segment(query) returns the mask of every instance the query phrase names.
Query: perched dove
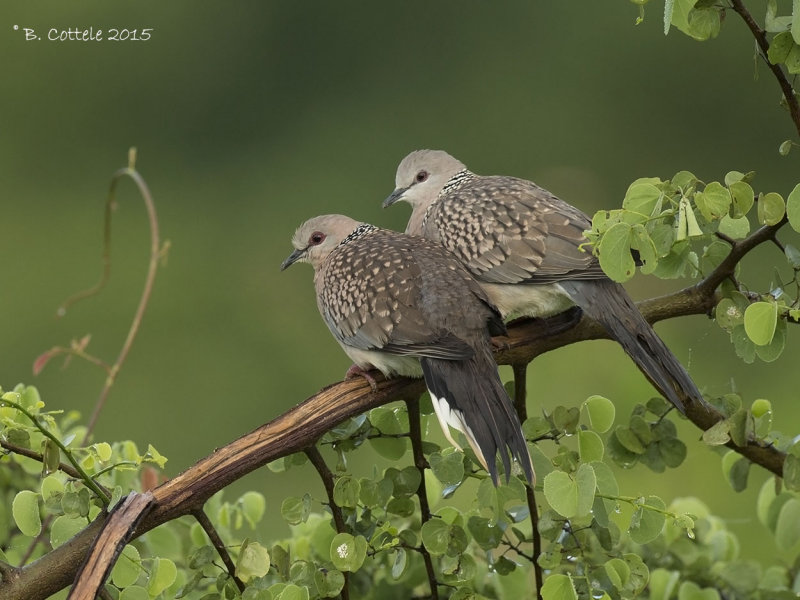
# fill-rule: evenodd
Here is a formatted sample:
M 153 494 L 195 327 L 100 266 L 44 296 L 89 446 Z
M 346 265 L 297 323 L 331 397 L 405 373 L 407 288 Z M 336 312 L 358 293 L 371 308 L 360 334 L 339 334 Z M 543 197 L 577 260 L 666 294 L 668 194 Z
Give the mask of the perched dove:
M 692 402 L 704 403 L 702 396 L 687 372 L 643 317 L 623 287 L 604 274 L 596 257 L 581 248 L 588 242 L 583 232 L 591 227 L 590 219 L 582 212 L 530 181 L 508 176 L 479 176 L 469 171 L 464 164 L 443 151 L 417 150 L 402 159 L 396 174 L 396 189 L 384 202 L 384 208 L 402 200 L 411 204 L 413 210 L 406 229 L 407 234 L 418 235 L 439 243 L 456 256 L 479 282 L 504 318 L 524 316 L 545 317 L 562 311 L 576 304 L 591 318 L 599 322 L 622 347 L 656 388 L 683 413 L 685 408 L 681 398 L 681 391 Z
M 423 376 L 441 426 L 448 440 L 459 448 L 448 427 L 463 433 L 480 461 L 497 484 L 496 453 L 500 453 L 507 480 L 511 469 L 507 448 L 519 463 L 530 483 L 534 480 L 531 460 L 518 417 L 499 377 L 491 350 L 491 334 L 503 334 L 505 330 L 501 317 L 482 289 L 456 259 L 438 245 L 421 238 L 381 229 L 340 215 L 324 215 L 309 220 L 299 227 L 291 241 L 296 250 L 280 265 L 282 270 L 299 260 L 313 265 L 318 308 L 326 324 L 347 355 L 362 369 L 377 368 L 386 375 Z

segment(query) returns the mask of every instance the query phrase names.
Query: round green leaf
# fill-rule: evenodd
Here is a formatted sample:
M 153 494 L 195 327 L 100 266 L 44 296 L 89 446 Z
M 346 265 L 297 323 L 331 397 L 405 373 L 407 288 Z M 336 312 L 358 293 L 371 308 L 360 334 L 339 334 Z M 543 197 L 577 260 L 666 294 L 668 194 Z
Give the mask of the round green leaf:
M 578 494 L 577 516 L 583 516 L 589 514 L 594 500 L 597 480 L 592 466 L 588 464 L 581 464 L 578 469 L 575 477 L 577 486 Z
M 747 236 L 750 231 L 750 224 L 749 219 L 745 216 L 738 218 L 733 218 L 726 214 L 719 222 L 718 231 L 722 234 L 734 239 L 741 239 Z
M 349 475 L 345 475 L 338 478 L 334 487 L 333 497 L 335 504 L 341 507 L 355 508 L 358 503 L 360 488 L 359 480 Z
M 730 183 L 729 188 L 732 199 L 733 218 L 738 219 L 747 215 L 754 202 L 754 192 L 751 186 L 747 183 L 741 180 Z
M 567 518 L 575 517 L 578 513 L 578 485 L 568 474 L 562 471 L 553 471 L 544 478 L 543 486 L 545 497 L 552 508 L 561 515 Z
M 437 555 L 445 554 L 447 550 L 449 541 L 449 532 L 450 526 L 441 519 L 435 518 L 424 523 L 421 529 L 421 534 L 423 543 L 428 551 L 432 554 Z
M 590 422 L 594 430 L 603 434 L 610 429 L 613 424 L 615 416 L 615 406 L 610 400 L 602 396 L 597 395 L 593 395 L 586 400 L 583 405 L 587 410 Z
M 635 273 L 635 263 L 630 251 L 632 239 L 632 232 L 631 225 L 627 223 L 617 223 L 608 229 L 602 237 L 597 248 L 599 255 L 600 264 L 604 272 L 612 279 L 619 282 L 628 281 Z
M 357 571 L 362 565 L 366 557 L 367 545 L 366 539 L 360 535 L 355 537 L 347 533 L 341 533 L 334 536 L 330 546 L 330 558 L 336 568 L 342 571 Z
M 463 453 L 453 448 L 448 448 L 440 452 L 434 452 L 429 457 L 429 462 L 434 476 L 442 483 L 447 486 L 455 485 L 461 483 L 464 477 L 464 470 Z
M 606 562 L 603 566 L 605 572 L 615 589 L 620 590 L 626 585 L 630 577 L 630 568 L 624 560 L 617 558 L 613 558 Z
M 771 342 L 776 329 L 778 312 L 776 303 L 772 302 L 756 302 L 747 307 L 744 316 L 744 325 L 745 331 L 750 340 L 758 346 L 764 346 Z
M 626 210 L 635 213 L 641 217 L 640 222 L 644 222 L 651 216 L 658 202 L 662 195 L 662 191 L 652 183 L 648 182 L 634 182 L 629 187 L 625 195 L 622 206 Z
M 794 230 L 800 232 L 800 184 L 797 184 L 790 193 L 786 202 L 786 212 L 789 222 L 789 223 Z
M 602 440 L 598 434 L 590 430 L 580 430 L 578 433 L 579 449 L 580 460 L 587 463 L 602 460 L 604 452 L 604 446 Z
M 41 532 L 41 521 L 38 501 L 39 495 L 35 492 L 28 490 L 23 490 L 16 495 L 12 503 L 12 514 L 15 522 L 20 531 L 26 536 L 35 537 Z
M 42 497 L 46 502 L 50 496 L 58 496 L 64 492 L 63 474 L 59 473 L 54 473 L 42 479 L 41 490 Z
M 772 338 L 768 344 L 761 346 L 755 346 L 756 355 L 764 362 L 772 362 L 778 359 L 781 355 L 786 345 L 787 331 L 787 322 L 782 319 L 777 320 L 775 331 Z
M 121 554 L 113 568 L 111 575 L 111 579 L 114 585 L 119 588 L 127 588 L 135 583 L 143 571 L 139 552 L 136 547 L 127 544 L 123 549 Z
M 543 600 L 578 600 L 578 595 L 570 577 L 562 574 L 554 574 L 547 577 L 542 587 L 541 592 Z
M 82 517 L 72 517 L 65 515 L 61 515 L 53 521 L 50 532 L 50 537 L 51 543 L 54 548 L 61 545 L 69 540 L 80 531 L 87 526 L 88 522 L 86 518 Z
M 244 583 L 254 578 L 266 575 L 270 567 L 270 556 L 268 550 L 256 542 L 245 542 L 242 546 L 236 564 L 236 574 Z
M 408 438 L 377 437 L 369 439 L 369 443 L 378 454 L 384 458 L 392 461 L 396 461 L 402 458 L 405 454 L 408 448 Z
M 241 505 L 243 514 L 253 530 L 261 520 L 265 512 L 266 500 L 262 494 L 254 491 L 249 491 L 242 495 L 239 501 Z
M 784 201 L 781 195 L 775 192 L 771 192 L 759 197 L 758 206 L 758 220 L 761 225 L 774 225 L 781 221 L 785 212 L 785 206 Z
M 120 592 L 119 596 L 119 600 L 150 600 L 150 596 L 147 590 L 143 587 L 134 585 L 127 587 Z
M 630 526 L 628 530 L 632 540 L 636 543 L 643 544 L 647 543 L 655 539 L 662 531 L 666 520 L 666 516 L 662 511 L 666 510 L 666 505 L 659 497 L 653 496 L 648 496 L 643 503 L 647 506 L 639 506 L 633 513 Z
M 493 520 L 474 515 L 469 517 L 467 525 L 470 533 L 477 544 L 484 550 L 490 550 L 498 547 L 504 534 L 503 528 L 499 527 Z
M 284 519 L 291 524 L 295 525 L 306 521 L 310 513 L 311 505 L 311 498 L 307 493 L 303 498 L 291 497 L 286 498 L 282 501 L 281 508 L 281 514 Z
M 177 569 L 174 563 L 168 558 L 154 558 L 148 579 L 147 590 L 151 597 L 157 596 L 173 584 L 177 576 Z
M 345 580 L 343 573 L 337 570 L 319 568 L 315 573 L 314 578 L 319 595 L 324 598 L 338 597 L 344 586 Z
M 696 206 L 706 221 L 710 222 L 719 219 L 728 213 L 732 198 L 730 191 L 723 186 L 718 182 L 711 182 L 705 188 L 703 192 L 698 192 L 694 198 Z M 691 237 L 691 232 L 688 233 Z

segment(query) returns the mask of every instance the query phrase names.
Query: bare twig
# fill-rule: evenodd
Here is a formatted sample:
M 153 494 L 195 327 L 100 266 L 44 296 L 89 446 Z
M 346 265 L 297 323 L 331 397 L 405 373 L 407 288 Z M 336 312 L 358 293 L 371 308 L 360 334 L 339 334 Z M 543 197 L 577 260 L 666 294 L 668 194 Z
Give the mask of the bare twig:
M 406 399 L 409 421 L 409 430 L 415 465 L 420 473 L 420 484 L 416 492 L 420 503 L 421 521 L 423 525 L 431 519 L 431 514 L 428 502 L 425 481 L 425 469 L 428 465 L 422 449 L 422 438 L 420 420 L 419 397 L 414 395 L 413 399 Z M 420 547 L 416 549 L 422 555 L 426 569 L 427 576 L 431 592 L 430 599 L 439 600 L 438 585 L 432 559 L 424 544 L 420 543 Z
M 192 509 L 191 513 L 201 526 L 217 551 L 225 566 L 230 576 L 235 583 L 240 592 L 244 591 L 245 587 L 244 583 L 236 576 L 236 567 L 224 543 L 213 524 L 205 513 L 202 507 Z

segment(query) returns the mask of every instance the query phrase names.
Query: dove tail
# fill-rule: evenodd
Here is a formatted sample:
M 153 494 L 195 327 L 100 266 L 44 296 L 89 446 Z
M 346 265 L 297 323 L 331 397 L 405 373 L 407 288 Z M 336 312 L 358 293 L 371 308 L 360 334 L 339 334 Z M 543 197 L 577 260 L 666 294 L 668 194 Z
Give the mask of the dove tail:
M 644 318 L 633 301 L 621 285 L 610 280 L 590 281 L 564 281 L 559 283 L 573 300 L 588 316 L 602 324 L 613 338 L 618 341 L 648 379 L 680 412 L 685 414 L 684 398 L 705 405 L 702 395 L 685 369 Z
M 509 451 L 521 466 L 529 482 L 533 484 L 535 480 L 531 459 L 517 414 L 500 380 L 495 363 L 488 348 L 478 349 L 472 358 L 465 360 L 445 360 L 422 358 L 421 363 L 426 384 L 431 396 L 438 419 L 447 439 L 455 446 L 461 448 L 451 436 L 450 427 L 463 433 L 478 458 L 491 475 L 494 484 L 498 485 L 498 476 L 495 458 L 499 450 L 508 483 L 511 469 Z

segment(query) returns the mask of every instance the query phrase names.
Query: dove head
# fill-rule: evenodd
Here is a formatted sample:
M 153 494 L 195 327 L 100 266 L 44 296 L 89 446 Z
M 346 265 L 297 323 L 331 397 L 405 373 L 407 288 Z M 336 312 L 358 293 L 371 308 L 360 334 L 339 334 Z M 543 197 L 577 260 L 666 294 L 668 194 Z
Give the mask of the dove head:
M 344 215 L 323 215 L 307 220 L 297 229 L 291 242 L 295 249 L 280 266 L 282 271 L 295 262 L 306 262 L 311 264 L 316 270 L 325 260 L 334 248 L 349 236 L 365 225 Z
M 383 202 L 383 206 L 387 207 L 399 201 L 405 201 L 412 205 L 413 214 L 419 213 L 423 214 L 436 199 L 443 188 L 456 174 L 466 169 L 465 165 L 444 151 L 438 150 L 416 150 L 403 159 L 397 169 L 394 192 Z M 407 233 L 420 233 L 406 230 Z

